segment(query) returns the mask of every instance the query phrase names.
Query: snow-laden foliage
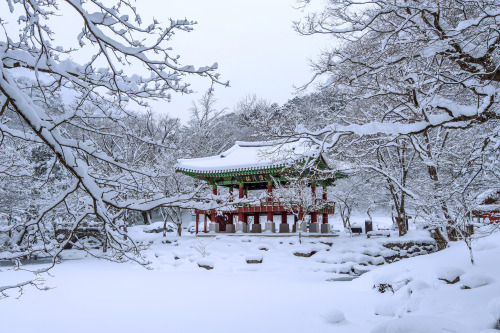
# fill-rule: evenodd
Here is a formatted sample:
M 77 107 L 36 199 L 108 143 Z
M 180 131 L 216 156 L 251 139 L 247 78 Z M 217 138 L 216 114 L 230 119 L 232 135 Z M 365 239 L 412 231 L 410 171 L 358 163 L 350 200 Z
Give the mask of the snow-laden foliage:
M 350 159 L 360 170 L 376 173 L 390 192 L 400 231 L 404 234 L 404 222 L 410 209 L 431 224 L 460 224 L 471 216 L 477 196 L 486 189 L 499 187 L 498 143 L 500 112 L 498 101 L 500 85 L 499 29 L 500 7 L 497 1 L 384 1 L 359 2 L 348 0 L 331 1 L 319 12 L 309 14 L 304 20 L 295 23 L 296 30 L 305 35 L 318 34 L 330 34 L 336 42 L 331 49 L 323 52 L 313 66 L 316 73 L 315 79 L 325 91 L 342 96 L 343 106 L 332 121 L 327 120 L 321 128 L 313 126 L 297 126 L 294 135 L 305 136 L 318 143 L 339 159 Z M 304 0 L 305 9 L 310 1 Z
M 169 131 L 176 128 L 175 120 L 143 118 L 126 111 L 127 105 L 146 107 L 149 99 L 169 100 L 171 92 L 190 93 L 189 83 L 183 81 L 186 76 L 204 76 L 213 84 L 226 84 L 219 81 L 216 64 L 197 68 L 181 63 L 168 44 L 178 31 L 191 31 L 196 21 L 169 19 L 166 25 L 154 20 L 148 24 L 143 23 L 135 7 L 128 1 L 109 2 L 72 0 L 58 2 L 35 0 L 24 1 L 8 0 L 0 3 L 1 23 L 4 28 L 0 43 L 0 168 L 2 203 L 0 222 L 0 260 L 12 260 L 19 268 L 22 259 L 35 255 L 50 256 L 53 263 L 35 273 L 44 272 L 55 264 L 58 253 L 70 243 L 78 229 L 87 226 L 98 229 L 102 235 L 107 258 L 119 261 L 131 259 L 146 263 L 138 254 L 138 247 L 125 231 L 128 211 L 146 212 L 159 205 L 182 205 L 189 201 L 190 196 L 166 195 L 167 176 L 174 172 L 162 167 L 163 155 L 176 148 Z M 58 24 L 58 17 L 69 19 L 81 28 L 73 37 L 64 37 L 64 25 Z M 62 224 L 68 233 L 56 240 L 55 229 Z

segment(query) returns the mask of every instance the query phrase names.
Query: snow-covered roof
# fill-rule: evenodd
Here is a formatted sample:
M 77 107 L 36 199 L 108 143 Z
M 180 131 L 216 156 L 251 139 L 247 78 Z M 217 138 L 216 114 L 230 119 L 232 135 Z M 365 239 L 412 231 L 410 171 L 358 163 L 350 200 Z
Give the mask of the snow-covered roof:
M 214 173 L 231 172 L 282 167 L 311 158 L 318 158 L 320 154 L 319 146 L 313 144 L 309 141 L 301 139 L 291 142 L 276 141 L 254 142 L 249 142 L 237 141 L 234 146 L 222 153 L 217 155 L 203 158 L 183 159 L 179 159 L 176 169 L 180 171 L 203 173 Z
M 476 201 L 478 205 L 476 206 L 476 210 L 481 211 L 499 211 L 500 209 L 500 189 L 496 188 L 492 189 L 490 189 L 482 193 L 477 197 Z

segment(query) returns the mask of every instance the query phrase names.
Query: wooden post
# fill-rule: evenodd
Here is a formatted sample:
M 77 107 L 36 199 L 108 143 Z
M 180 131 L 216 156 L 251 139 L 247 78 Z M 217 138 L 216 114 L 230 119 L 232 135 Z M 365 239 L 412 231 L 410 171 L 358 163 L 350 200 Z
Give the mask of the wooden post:
M 281 215 L 281 222 L 282 224 L 286 224 L 288 223 L 287 220 L 287 212 L 282 212 Z
M 204 233 L 207 233 L 207 214 L 204 213 Z
M 313 199 L 314 205 L 316 202 L 316 187 L 314 183 L 311 186 L 312 197 Z M 316 223 L 317 221 L 317 212 L 312 212 L 310 213 L 311 217 L 311 223 Z
M 272 183 L 268 182 L 267 187 L 267 203 L 268 201 L 267 210 L 267 221 L 269 222 L 273 222 L 273 208 L 272 187 Z
M 260 213 L 256 212 L 254 214 L 254 224 L 259 224 L 260 222 Z
M 323 186 L 323 191 L 322 195 L 323 201 L 323 205 L 326 205 L 327 199 L 327 187 L 325 186 Z M 327 224 L 328 222 L 328 213 L 323 213 L 322 216 L 323 224 Z
M 243 210 L 243 207 L 241 203 L 239 203 L 238 206 L 238 222 L 242 223 L 246 222 L 245 221 Z M 240 183 L 239 186 L 239 199 L 242 199 L 244 196 L 244 183 Z
M 211 185 L 213 186 L 213 195 L 218 195 L 217 186 L 216 184 Z
M 196 216 L 196 228 L 195 226 L 196 235 L 198 234 L 198 230 L 199 226 L 198 227 L 199 223 L 199 216 L 198 212 L 195 212 Z

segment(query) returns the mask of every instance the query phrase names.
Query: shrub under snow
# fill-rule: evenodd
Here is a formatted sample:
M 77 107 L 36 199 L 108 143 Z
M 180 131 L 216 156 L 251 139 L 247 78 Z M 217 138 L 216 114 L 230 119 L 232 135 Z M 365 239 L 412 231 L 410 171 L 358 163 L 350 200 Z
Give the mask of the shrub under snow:
M 328 313 L 324 315 L 325 321 L 332 324 L 336 324 L 341 322 L 345 320 L 345 315 L 339 310 L 335 309 L 328 312 Z

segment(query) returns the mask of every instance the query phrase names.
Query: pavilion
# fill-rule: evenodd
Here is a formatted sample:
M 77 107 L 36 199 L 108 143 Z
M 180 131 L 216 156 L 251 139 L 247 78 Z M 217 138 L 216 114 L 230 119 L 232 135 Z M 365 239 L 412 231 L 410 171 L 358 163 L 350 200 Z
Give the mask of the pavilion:
M 217 196 L 219 186 L 228 187 L 231 198 L 234 188 L 238 188 L 238 199 L 246 199 L 248 191 L 255 190 L 267 190 L 267 196 L 257 203 L 250 204 L 240 200 L 231 200 L 224 210 L 217 209 L 195 210 L 196 218 L 196 234 L 199 230 L 200 216 L 204 216 L 204 225 L 203 232 L 250 233 L 262 233 L 262 226 L 259 220 L 261 216 L 267 216 L 264 231 L 269 232 L 275 232 L 274 215 L 282 216 L 279 226 L 279 233 L 296 232 L 297 221 L 304 220 L 304 208 L 299 204 L 292 205 L 273 195 L 273 188 L 277 183 L 286 184 L 288 180 L 287 173 L 291 169 L 307 165 L 323 171 L 331 170 L 321 153 L 320 147 L 302 139 L 293 141 L 243 142 L 237 141 L 233 147 L 218 155 L 203 158 L 183 159 L 178 160 L 176 171 L 206 182 L 213 187 L 213 194 Z M 329 176 L 320 180 L 307 179 L 317 210 L 307 212 L 310 216 L 309 233 L 329 233 L 328 215 L 334 213 L 334 202 L 327 200 L 327 187 L 333 185 L 335 179 L 347 177 L 339 172 L 326 172 Z M 291 231 L 287 220 L 290 215 L 295 216 Z M 322 194 L 321 198 L 315 196 L 319 185 L 322 189 Z M 249 217 L 254 221 L 249 229 Z M 207 218 L 211 222 L 207 231 Z M 302 223 L 304 232 L 307 227 Z M 318 223 L 319 215 L 322 223 Z M 237 223 L 233 222 L 237 216 Z

